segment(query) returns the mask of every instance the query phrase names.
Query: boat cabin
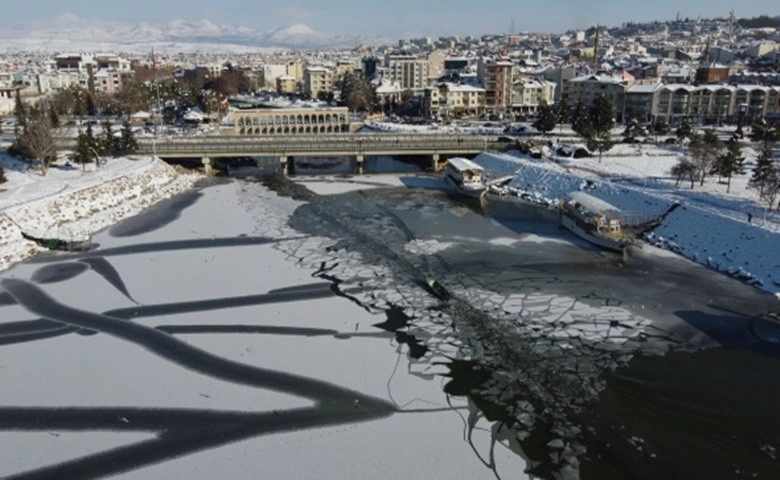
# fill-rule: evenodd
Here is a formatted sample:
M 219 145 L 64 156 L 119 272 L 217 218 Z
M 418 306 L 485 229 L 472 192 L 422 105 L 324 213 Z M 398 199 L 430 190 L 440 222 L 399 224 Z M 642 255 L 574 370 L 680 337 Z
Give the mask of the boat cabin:
M 563 203 L 563 214 L 576 218 L 579 223 L 583 223 L 591 228 L 603 234 L 609 234 L 616 235 L 621 233 L 622 227 L 622 222 L 620 216 L 620 210 L 609 203 L 601 199 L 580 191 L 570 193 Z
M 484 185 L 484 169 L 474 162 L 468 159 L 460 157 L 455 157 L 447 160 L 446 170 L 445 168 L 446 175 L 453 179 L 457 183 L 461 185 Z

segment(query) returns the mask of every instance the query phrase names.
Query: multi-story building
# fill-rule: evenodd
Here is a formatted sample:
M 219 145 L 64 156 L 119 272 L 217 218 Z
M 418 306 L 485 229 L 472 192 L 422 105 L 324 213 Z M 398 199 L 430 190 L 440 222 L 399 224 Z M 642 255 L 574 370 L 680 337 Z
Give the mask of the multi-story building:
M 485 105 L 486 109 L 494 112 L 501 112 L 509 110 L 512 101 L 513 81 L 513 74 L 514 64 L 507 58 L 494 59 L 490 58 L 480 58 L 478 65 L 478 78 L 485 90 Z
M 586 106 L 590 106 L 594 100 L 599 95 L 604 95 L 611 103 L 616 116 L 616 121 L 623 122 L 625 94 L 626 89 L 634 84 L 634 77 L 625 72 L 619 75 L 615 75 L 593 74 L 576 77 L 564 83 L 564 90 L 563 95 L 566 96 L 567 103 L 573 107 L 582 98 Z
M 58 79 L 50 83 L 55 89 L 62 85 L 66 86 L 76 84 L 94 91 L 99 91 L 107 93 L 113 93 L 121 89 L 125 78 L 134 74 L 129 61 L 113 54 L 102 54 L 94 55 L 65 53 L 57 55 L 51 63 L 51 70 Z
M 440 116 L 446 118 L 481 115 L 485 110 L 485 89 L 471 85 L 442 82 L 433 86 L 425 88 L 423 92 L 423 115 L 430 117 Z
M 277 78 L 288 74 L 288 66 L 285 64 L 265 64 L 262 66 L 263 86 L 264 89 L 274 89 L 277 85 Z
M 661 82 L 653 81 L 647 82 L 639 82 L 629 87 L 625 92 L 624 110 L 622 116 L 625 122 L 635 121 L 642 123 L 652 122 L 654 115 L 654 103 L 656 93 L 662 86 Z
M 445 62 L 446 56 L 444 52 L 440 50 L 434 50 L 428 54 L 427 58 L 428 62 L 428 85 L 429 85 L 436 81 L 439 77 L 443 75 L 445 71 Z
M 16 85 L 18 86 L 0 86 L 0 114 L 5 115 L 13 113 L 16 102 L 16 97 L 25 86 Z
M 122 88 L 127 78 L 132 76 L 133 71 L 120 71 L 113 69 L 101 69 L 94 73 L 92 81 L 95 91 L 111 94 L 119 92 Z
M 375 91 L 378 103 L 383 107 L 388 106 L 400 105 L 402 102 L 402 94 L 403 90 L 398 82 L 392 82 L 386 79 L 382 79 L 377 82 L 374 82 L 375 86 Z
M 384 75 L 390 80 L 399 83 L 404 90 L 410 90 L 416 93 L 421 93 L 424 88 L 428 86 L 429 68 L 429 64 L 427 59 L 411 55 L 391 55 L 389 54 L 385 56 L 385 62 Z
M 654 117 L 663 118 L 671 125 L 679 124 L 682 119 L 686 118 L 699 125 L 709 125 L 725 123 L 735 123 L 742 112 L 745 116 L 745 121 L 749 123 L 759 118 L 775 120 L 780 119 L 780 87 L 772 87 L 752 85 L 701 85 L 677 84 L 675 85 L 663 85 L 657 90 L 654 101 Z
M 329 95 L 333 90 L 333 76 L 332 71 L 324 67 L 316 66 L 309 66 L 304 72 L 304 89 L 303 93 L 310 98 L 314 99 L 318 98 L 322 95 Z
M 296 93 L 297 89 L 297 83 L 296 79 L 292 76 L 288 75 L 283 75 L 276 78 L 276 89 L 277 93 L 291 94 Z
M 511 101 L 510 103 L 511 109 L 514 113 L 535 113 L 541 104 L 553 105 L 555 97 L 555 84 L 549 81 L 531 78 L 519 78 L 513 82 Z

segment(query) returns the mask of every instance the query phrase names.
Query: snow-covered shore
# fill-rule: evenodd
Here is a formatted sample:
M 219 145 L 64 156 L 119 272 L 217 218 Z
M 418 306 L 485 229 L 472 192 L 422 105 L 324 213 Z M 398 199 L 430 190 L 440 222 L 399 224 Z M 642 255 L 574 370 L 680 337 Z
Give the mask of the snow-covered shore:
M 653 245 L 747 282 L 771 294 L 780 295 L 780 214 L 767 211 L 756 202 L 755 193 L 747 188 L 748 173 L 733 179 L 729 195 L 713 180 L 695 189 L 675 185 L 668 172 L 678 158 L 671 150 L 653 146 L 618 145 L 600 161 L 594 158 L 575 159 L 535 160 L 522 155 L 483 153 L 476 160 L 488 169 L 493 177 L 515 175 L 510 187 L 553 204 L 569 191 L 586 189 L 625 210 L 649 216 L 660 214 L 674 202 L 682 203 L 646 240 Z M 166 198 L 191 188 L 199 175 L 195 173 L 182 173 L 161 161 L 146 157 L 113 159 L 107 165 L 85 171 L 74 167 L 54 166 L 46 176 L 3 153 L 0 158 L 9 181 L 0 185 L 0 270 L 42 251 L 35 243 L 22 238 L 22 232 L 41 238 L 83 239 Z M 747 213 L 752 214 L 752 223 L 748 222 Z
M 91 165 L 86 171 L 67 165 L 53 165 L 44 177 L 35 169 L 4 154 L 0 154 L 1 164 L 9 181 L 0 185 L 0 271 L 43 251 L 41 247 L 22 237 L 22 233 L 39 238 L 55 238 L 67 240 L 85 240 L 95 233 L 125 218 L 138 214 L 155 203 L 192 188 L 199 175 L 195 173 L 183 173 L 160 160 L 147 157 L 133 159 L 127 158 L 113 159 L 98 169 Z
M 475 159 L 495 177 L 515 175 L 508 190 L 527 195 L 541 203 L 554 205 L 570 191 L 586 190 L 623 210 L 648 219 L 663 213 L 675 202 L 682 204 L 645 238 L 645 248 L 656 247 L 682 256 L 780 297 L 780 215 L 757 203 L 756 192 L 747 188 L 750 172 L 733 178 L 730 192 L 714 178 L 691 190 L 686 184 L 677 186 L 668 172 L 678 160 L 677 156 L 653 146 L 619 145 L 600 161 L 595 158 L 571 159 L 533 159 L 523 155 L 483 153 Z M 755 157 L 748 156 L 748 163 Z

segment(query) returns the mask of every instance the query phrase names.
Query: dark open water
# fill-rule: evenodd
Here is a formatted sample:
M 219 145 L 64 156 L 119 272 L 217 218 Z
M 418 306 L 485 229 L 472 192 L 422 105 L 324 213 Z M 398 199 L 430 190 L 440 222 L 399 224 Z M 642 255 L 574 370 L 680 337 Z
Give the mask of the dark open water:
M 450 363 L 452 381 L 446 386 L 449 393 L 468 396 L 483 414 L 506 427 L 505 435 L 519 440 L 519 453 L 529 461 L 532 473 L 547 478 L 779 478 L 780 412 L 780 322 L 774 313 L 779 309 L 776 298 L 679 258 L 652 254 L 648 247 L 632 250 L 625 256 L 601 252 L 558 228 L 556 214 L 533 206 L 489 201 L 487 207 L 434 191 L 401 189 L 350 193 L 325 199 L 317 197 L 296 212 L 292 224 L 300 231 L 339 238 L 341 248 L 359 250 L 367 260 L 392 265 L 396 282 L 415 282 L 421 273 L 433 275 L 455 298 L 442 303 L 441 311 L 452 317 L 454 328 L 472 358 Z M 428 348 L 437 349 L 437 336 L 427 323 L 430 312 L 421 312 L 409 322 Z M 411 242 L 432 239 L 452 245 L 429 254 L 410 253 L 402 247 Z

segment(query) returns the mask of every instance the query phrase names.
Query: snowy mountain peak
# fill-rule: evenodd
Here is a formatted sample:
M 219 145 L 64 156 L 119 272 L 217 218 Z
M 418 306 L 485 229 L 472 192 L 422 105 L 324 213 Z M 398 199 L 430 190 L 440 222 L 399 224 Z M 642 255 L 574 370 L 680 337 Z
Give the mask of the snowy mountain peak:
M 334 37 L 319 33 L 307 25 L 299 23 L 272 30 L 262 31 L 244 26 L 217 24 L 208 19 L 194 20 L 187 20 L 179 18 L 158 24 L 145 21 L 133 24 L 110 20 L 92 19 L 84 19 L 72 14 L 63 14 L 49 20 L 23 23 L 0 30 L 0 38 L 19 43 L 32 45 L 37 43 L 37 47 L 45 49 L 47 45 L 56 45 L 59 50 L 68 44 L 88 46 L 90 42 L 108 43 L 123 47 L 152 42 L 167 42 L 179 44 L 240 45 L 251 47 L 317 48 L 328 48 L 351 47 L 359 43 L 365 43 L 365 38 L 349 37 Z M 45 45 L 41 43 L 41 39 L 46 39 Z

